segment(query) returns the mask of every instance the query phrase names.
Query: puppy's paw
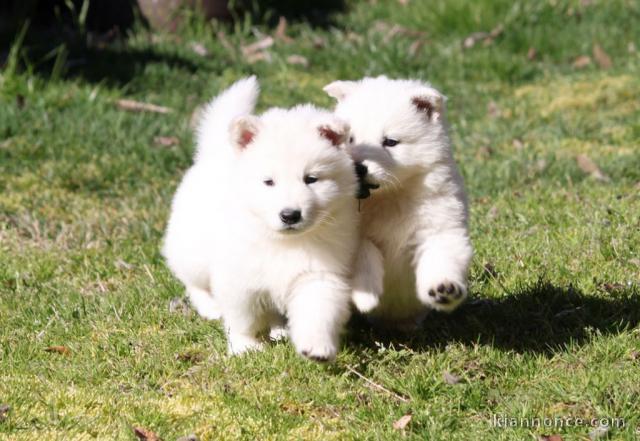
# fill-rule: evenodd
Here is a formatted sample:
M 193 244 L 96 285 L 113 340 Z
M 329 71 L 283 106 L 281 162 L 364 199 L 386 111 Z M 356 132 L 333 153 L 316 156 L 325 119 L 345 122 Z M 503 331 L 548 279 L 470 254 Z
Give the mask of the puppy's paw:
M 355 306 L 358 311 L 365 314 L 370 312 L 377 307 L 380 301 L 379 296 L 375 294 L 369 292 L 358 290 L 354 290 L 352 294 L 352 302 Z
M 467 295 L 467 289 L 464 284 L 446 279 L 440 281 L 426 286 L 419 294 L 421 302 L 433 309 L 446 312 L 450 312 L 456 309 L 465 299 Z
M 286 327 L 284 326 L 275 326 L 273 327 L 272 327 L 269 333 L 269 339 L 276 342 L 281 341 L 287 338 L 288 336 L 288 331 Z
M 337 352 L 337 348 L 332 345 L 321 345 L 318 346 L 302 349 L 299 351 L 301 355 L 313 361 L 324 363 L 332 361 L 335 359 Z
M 230 355 L 240 355 L 250 351 L 261 351 L 264 347 L 263 343 L 256 338 L 249 336 L 240 334 L 228 335 L 228 349 Z
M 333 342 L 330 336 L 317 335 L 315 336 L 311 335 L 299 336 L 296 338 L 292 336 L 297 352 L 309 359 L 318 362 L 326 362 L 333 361 L 335 358 L 338 350 L 337 343 Z

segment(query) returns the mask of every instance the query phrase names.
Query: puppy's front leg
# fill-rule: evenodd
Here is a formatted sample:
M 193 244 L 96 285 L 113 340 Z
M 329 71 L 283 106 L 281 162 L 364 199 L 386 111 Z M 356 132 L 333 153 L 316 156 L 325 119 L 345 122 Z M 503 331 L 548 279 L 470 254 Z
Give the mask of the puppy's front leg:
M 265 325 L 254 302 L 250 301 L 251 296 L 243 292 L 234 293 L 224 292 L 225 296 L 220 296 L 219 303 L 221 309 L 224 326 L 227 337 L 228 348 L 230 355 L 238 355 L 248 351 L 262 350 L 263 346 L 262 342 L 257 338 L 258 334 L 262 331 Z
M 349 306 L 350 288 L 346 282 L 337 277 L 329 275 L 316 275 L 312 278 L 307 278 L 300 280 L 292 292 L 287 307 L 287 313 L 289 320 L 290 338 L 296 349 L 301 355 L 316 361 L 329 361 L 334 359 L 338 350 L 340 334 L 349 317 L 350 310 Z
M 357 254 L 354 271 L 353 282 L 352 302 L 360 312 L 367 313 L 374 309 L 378 305 L 383 292 L 384 264 L 382 253 L 369 239 L 363 239 Z
M 417 294 L 422 303 L 432 308 L 443 311 L 450 312 L 460 305 L 467 295 L 467 274 L 472 255 L 472 250 L 466 228 L 458 228 L 438 232 L 427 236 L 421 247 L 417 250 L 418 254 L 416 269 Z
M 186 286 L 186 289 L 191 303 L 198 313 L 201 316 L 209 320 L 217 320 L 221 318 L 221 314 L 220 309 L 216 300 L 209 292 L 193 285 Z

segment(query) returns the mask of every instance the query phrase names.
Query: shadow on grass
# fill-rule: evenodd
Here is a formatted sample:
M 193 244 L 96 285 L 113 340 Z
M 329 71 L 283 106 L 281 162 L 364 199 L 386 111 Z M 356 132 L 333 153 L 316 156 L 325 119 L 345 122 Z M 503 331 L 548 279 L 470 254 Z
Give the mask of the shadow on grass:
M 325 28 L 335 25 L 334 15 L 345 11 L 347 7 L 345 0 L 318 0 L 311 2 L 302 2 L 298 0 L 262 0 L 259 2 L 253 2 L 249 0 L 241 0 L 237 2 L 237 11 L 240 16 L 243 12 L 249 12 L 252 17 L 252 21 L 265 24 L 269 26 L 273 26 L 277 25 L 278 19 L 281 16 L 292 22 L 304 22 L 308 23 L 313 27 Z
M 30 29 L 25 40 L 23 61 L 28 60 L 19 67 L 24 70 L 28 68 L 35 74 L 45 79 L 59 78 L 65 80 L 80 79 L 90 83 L 101 83 L 111 86 L 123 86 L 128 84 L 135 78 L 144 74 L 148 65 L 160 65 L 173 70 L 180 70 L 192 74 L 205 67 L 206 60 L 199 60 L 194 57 L 186 57 L 174 52 L 152 48 L 140 49 L 129 47 L 118 32 L 106 37 L 95 37 L 96 39 L 105 38 L 114 41 L 92 43 L 82 42 L 82 37 L 75 35 L 65 35 L 55 29 Z M 7 58 L 12 41 L 0 42 L 0 68 Z M 209 65 L 206 70 L 212 70 Z
M 100 49 L 88 47 L 78 53 L 78 58 L 73 61 L 64 77 L 79 78 L 92 83 L 103 82 L 111 86 L 120 86 L 128 84 L 133 78 L 144 73 L 146 65 L 155 64 L 162 64 L 170 68 L 182 70 L 193 74 L 202 66 L 198 63 L 176 54 L 169 54 L 151 50 L 140 50 L 128 48 L 122 49 L 108 47 Z
M 640 293 L 634 288 L 622 288 L 598 295 L 587 295 L 571 287 L 558 287 L 546 282 L 540 282 L 534 286 L 526 287 L 498 300 L 484 299 L 473 299 L 450 315 L 435 313 L 429 315 L 420 329 L 411 334 L 405 334 L 372 328 L 363 317 L 353 317 L 346 343 L 351 346 L 372 347 L 378 342 L 385 344 L 403 345 L 420 352 L 428 348 L 441 347 L 453 342 L 487 345 L 521 353 L 531 352 L 549 354 L 563 350 L 568 343 L 580 344 L 586 342 L 593 333 L 612 335 L 640 324 Z

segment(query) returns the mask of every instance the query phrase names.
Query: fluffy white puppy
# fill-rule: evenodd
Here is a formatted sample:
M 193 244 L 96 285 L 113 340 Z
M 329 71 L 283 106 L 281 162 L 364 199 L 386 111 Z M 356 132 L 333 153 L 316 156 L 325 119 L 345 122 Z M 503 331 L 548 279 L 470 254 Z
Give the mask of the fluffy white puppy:
M 170 269 L 184 284 L 191 300 L 200 314 L 209 318 L 223 317 L 230 353 L 237 354 L 262 347 L 262 336 L 286 321 L 290 337 L 298 352 L 311 359 L 322 361 L 334 358 L 338 349 L 339 335 L 349 315 L 351 291 L 350 279 L 358 240 L 357 202 L 354 197 L 357 185 L 352 160 L 343 147 L 348 135 L 348 126 L 329 112 L 305 105 L 288 109 L 272 109 L 259 116 L 251 116 L 259 92 L 256 79 L 252 77 L 238 82 L 213 101 L 205 112 L 198 133 L 198 144 L 195 163 L 184 177 L 174 198 L 163 250 Z
M 351 125 L 350 149 L 354 160 L 361 162 L 368 170 L 367 179 L 377 188 L 362 203 L 362 243 L 355 268 L 353 302 L 361 312 L 370 313 L 374 319 L 387 322 L 411 322 L 422 319 L 429 308 L 451 312 L 465 299 L 467 291 L 467 275 L 472 253 L 467 226 L 468 208 L 462 179 L 452 156 L 445 115 L 445 97 L 427 83 L 409 80 L 393 80 L 382 76 L 355 81 L 335 81 L 323 89 L 338 102 L 334 113 Z

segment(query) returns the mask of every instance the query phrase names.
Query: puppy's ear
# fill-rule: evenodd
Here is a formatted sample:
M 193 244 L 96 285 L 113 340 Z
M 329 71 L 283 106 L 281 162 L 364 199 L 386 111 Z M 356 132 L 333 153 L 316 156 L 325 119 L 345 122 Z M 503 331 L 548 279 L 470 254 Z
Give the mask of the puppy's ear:
M 239 150 L 243 150 L 254 140 L 259 128 L 259 120 L 254 116 L 248 115 L 244 115 L 234 119 L 231 124 L 230 129 L 230 137 L 232 145 Z
M 350 128 L 348 124 L 340 120 L 335 119 L 329 123 L 321 125 L 318 128 L 319 135 L 323 138 L 329 141 L 333 146 L 338 147 L 345 144 L 349 136 Z
M 413 96 L 411 103 L 417 111 L 426 115 L 429 120 L 436 121 L 442 118 L 444 111 L 446 98 L 444 96 L 434 89 L 428 89 L 424 92 Z
M 353 81 L 334 81 L 323 88 L 324 91 L 330 96 L 334 98 L 339 101 L 341 101 L 355 89 L 357 83 Z

